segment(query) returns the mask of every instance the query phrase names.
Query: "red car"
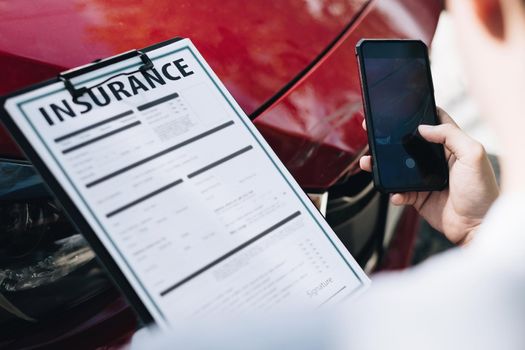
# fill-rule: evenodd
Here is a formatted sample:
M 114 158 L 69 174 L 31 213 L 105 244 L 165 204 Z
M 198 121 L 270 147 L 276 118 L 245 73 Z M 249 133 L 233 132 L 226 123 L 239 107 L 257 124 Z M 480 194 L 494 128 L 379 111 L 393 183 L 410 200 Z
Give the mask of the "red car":
M 307 193 L 328 194 L 327 220 L 360 264 L 370 272 L 379 269 L 401 268 L 409 266 L 418 220 L 413 211 L 391 212 L 387 227 L 388 198 L 374 191 L 369 175 L 359 171 L 358 158 L 367 151 L 366 135 L 362 129 L 362 104 L 354 47 L 359 38 L 417 38 L 430 45 L 443 4 L 441 0 L 311 0 L 295 1 L 277 0 L 252 2 L 213 0 L 199 1 L 177 0 L 89 0 L 79 1 L 42 0 L 36 1 L 19 0 L 0 3 L 0 64 L 4 72 L 0 84 L 1 95 L 54 76 L 67 69 L 135 48 L 140 48 L 177 36 L 190 38 Z M 112 284 L 82 237 L 69 222 L 6 131 L 0 129 L 0 342 L 0 347 L 17 348 L 85 348 L 125 346 L 138 325 L 134 314 Z

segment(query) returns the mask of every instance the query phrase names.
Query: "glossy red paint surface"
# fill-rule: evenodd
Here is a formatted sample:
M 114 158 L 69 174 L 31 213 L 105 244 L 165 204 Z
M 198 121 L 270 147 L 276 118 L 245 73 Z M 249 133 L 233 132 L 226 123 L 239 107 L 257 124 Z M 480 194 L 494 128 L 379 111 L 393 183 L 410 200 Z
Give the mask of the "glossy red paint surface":
M 178 36 L 191 38 L 214 69 L 233 92 L 241 90 L 237 99 L 249 113 L 269 97 L 295 74 L 306 66 L 344 27 L 366 0 L 294 1 L 255 1 L 248 4 L 241 1 L 208 0 L 204 1 L 180 0 L 175 1 L 167 0 L 144 1 L 138 0 L 73 0 L 69 1 L 53 0 L 19 0 L 0 3 L 0 51 L 48 63 L 60 67 L 69 68 L 88 63 L 95 59 L 110 56 L 130 49 L 142 47 Z
M 61 71 L 59 67 L 23 58 L 5 53 L 0 53 L 0 67 L 8 67 L 8 69 L 4 69 L 0 83 L 0 95 L 33 83 L 47 79 Z M 21 157 L 19 149 L 5 129 L 0 124 L 0 157 L 19 158 Z
M 0 63 L 6 63 L 9 68 L 9 78 L 0 82 L 0 94 L 4 94 L 32 83 L 54 76 L 61 71 L 135 48 L 139 48 L 178 36 L 191 38 L 212 67 L 248 114 L 257 108 L 304 68 L 343 29 L 367 0 L 293 1 L 263 1 L 249 2 L 214 0 L 201 1 L 183 0 L 146 0 L 70 0 L 19 0 L 0 2 Z M 3 141 L 0 152 L 12 155 L 12 151 L 6 143 L 6 136 L 3 132 L 0 136 Z M 11 57 L 22 57 L 20 65 L 12 61 Z M 30 67 L 24 62 L 32 62 Z
M 277 94 L 289 81 L 302 72 L 359 13 L 368 0 L 257 1 L 249 3 L 217 0 L 198 1 L 82 0 L 63 1 L 54 0 L 0 2 L 0 62 L 10 67 L 7 79 L 0 82 L 0 95 L 57 74 L 61 71 L 134 48 L 138 48 L 176 36 L 190 37 L 248 115 Z M 361 104 L 353 46 L 360 37 L 414 37 L 429 41 L 434 30 L 440 5 L 440 0 L 374 0 L 370 10 L 353 27 L 335 50 L 283 99 L 257 118 L 256 124 L 275 150 L 304 188 L 327 188 L 347 172 L 355 170 L 357 156 L 366 146 L 365 135 L 360 128 Z M 6 156 L 20 156 L 6 133 L 0 130 L 0 154 Z
M 435 30 L 441 3 L 437 1 L 403 0 L 376 0 L 357 21 L 332 53 L 301 82 L 269 110 L 255 120 L 255 123 L 302 186 L 308 188 L 327 188 L 348 172 L 358 171 L 357 159 L 367 146 L 366 135 L 360 126 L 363 118 L 360 84 L 355 53 L 355 44 L 362 38 L 418 38 L 429 44 Z

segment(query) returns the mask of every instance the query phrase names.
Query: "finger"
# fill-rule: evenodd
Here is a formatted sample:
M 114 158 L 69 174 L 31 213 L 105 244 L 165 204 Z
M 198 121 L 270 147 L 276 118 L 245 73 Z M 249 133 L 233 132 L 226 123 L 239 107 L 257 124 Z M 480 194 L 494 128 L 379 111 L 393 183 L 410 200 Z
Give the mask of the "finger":
M 449 123 L 448 122 L 440 125 L 420 125 L 418 129 L 421 136 L 429 142 L 442 144 L 453 154 L 459 159 L 467 157 L 475 151 L 477 151 L 481 145 L 466 134 L 455 124 Z
M 397 205 L 395 206 L 408 205 L 415 205 L 417 200 L 417 192 L 407 192 L 405 193 L 396 193 L 392 195 L 390 199 L 392 204 Z
M 443 124 L 448 123 L 452 124 L 457 126 L 457 124 L 450 116 L 450 115 L 441 108 L 437 106 L 436 108 L 438 115 L 439 123 Z M 449 149 L 445 147 L 445 155 L 448 161 L 450 161 L 452 153 Z
M 367 120 L 363 119 L 362 124 L 362 128 L 366 131 L 367 130 L 366 121 Z
M 405 205 L 408 204 L 408 195 L 406 194 L 396 193 L 392 195 L 390 199 L 391 203 L 397 206 Z
M 367 155 L 361 157 L 359 163 L 361 169 L 365 171 L 370 172 L 372 171 L 372 161 L 371 156 Z
M 422 208 L 429 197 L 431 193 L 429 192 L 407 192 L 405 193 L 396 193 L 391 196 L 391 203 L 397 206 L 406 205 L 410 205 L 414 207 L 418 212 Z

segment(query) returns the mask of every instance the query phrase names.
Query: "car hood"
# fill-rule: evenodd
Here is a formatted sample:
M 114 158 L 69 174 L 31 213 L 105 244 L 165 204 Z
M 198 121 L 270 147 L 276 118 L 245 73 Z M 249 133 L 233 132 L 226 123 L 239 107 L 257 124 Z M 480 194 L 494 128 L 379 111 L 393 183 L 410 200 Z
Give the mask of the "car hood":
M 442 6 L 442 0 L 268 0 L 264 1 L 182 0 L 38 0 L 0 1 L 0 65 L 6 67 L 0 89 L 3 94 L 55 75 L 61 71 L 136 48 L 141 48 L 177 36 L 191 39 L 246 113 L 252 117 L 256 126 L 302 187 L 322 191 L 359 170 L 358 159 L 366 150 L 367 138 L 361 127 L 363 112 L 354 47 L 359 38 L 416 38 L 430 44 Z M 4 130 L 0 128 L 0 152 L 7 157 L 20 157 L 19 151 Z
M 254 1 L 250 2 L 214 0 L 199 1 L 189 0 L 157 0 L 153 1 L 131 0 L 42 0 L 36 1 L 30 0 L 0 1 L 0 56 L 34 61 L 33 65 L 50 65 L 49 73 L 81 65 L 131 49 L 144 47 L 177 36 L 190 38 L 248 115 L 270 98 L 303 69 L 340 33 L 365 4 L 367 0 Z M 1 94 L 20 87 L 15 82 L 3 87 Z M 28 83 L 27 79 L 19 79 L 24 85 Z M 26 72 L 20 71 L 18 75 L 22 76 Z

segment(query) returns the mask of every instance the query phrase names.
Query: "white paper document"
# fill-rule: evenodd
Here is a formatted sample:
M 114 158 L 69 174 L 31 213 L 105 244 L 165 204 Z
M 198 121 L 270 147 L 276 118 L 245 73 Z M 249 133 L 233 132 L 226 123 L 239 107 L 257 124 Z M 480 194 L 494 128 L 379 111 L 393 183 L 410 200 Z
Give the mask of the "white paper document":
M 189 40 L 185 39 L 147 52 L 154 66 L 151 70 L 136 71 L 142 63 L 136 56 L 77 76 L 70 81 L 77 87 L 93 87 L 75 100 L 61 82 L 56 82 L 7 99 L 5 108 L 36 153 L 60 184 L 124 274 L 156 322 L 163 327 L 172 326 L 189 318 L 238 314 L 246 315 L 255 311 L 318 307 L 338 303 L 366 286 L 369 280 Z

